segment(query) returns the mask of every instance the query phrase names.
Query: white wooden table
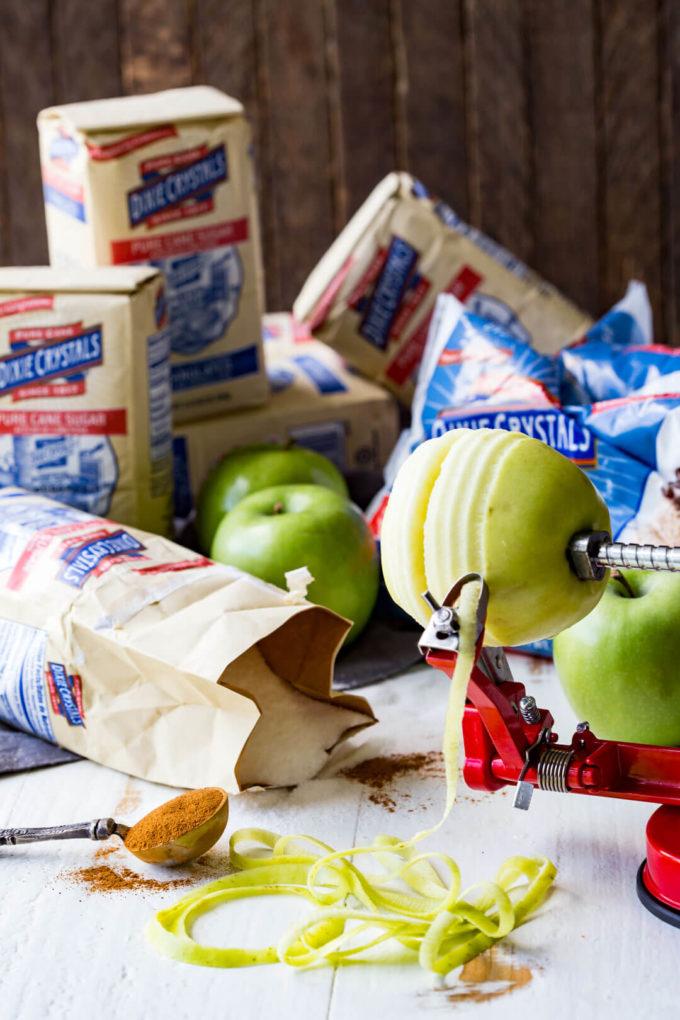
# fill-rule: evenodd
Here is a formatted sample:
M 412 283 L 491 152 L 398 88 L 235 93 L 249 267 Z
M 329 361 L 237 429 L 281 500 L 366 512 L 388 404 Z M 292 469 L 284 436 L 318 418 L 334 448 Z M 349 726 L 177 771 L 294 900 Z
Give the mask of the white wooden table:
M 671 1018 L 680 1016 L 680 932 L 649 915 L 637 901 L 634 876 L 644 853 L 644 825 L 653 808 L 649 805 L 538 792 L 528 813 L 511 809 L 511 790 L 490 794 L 472 793 L 460 783 L 458 801 L 446 825 L 429 843 L 452 854 L 461 866 L 464 886 L 491 877 L 509 854 L 544 853 L 558 865 L 556 889 L 537 915 L 489 954 L 441 984 L 413 965 L 356 966 L 300 972 L 279 965 L 230 971 L 193 967 L 162 958 L 145 941 L 142 928 L 153 911 L 176 900 L 185 890 L 95 893 L 66 880 L 63 873 L 94 864 L 95 845 L 85 841 L 36 845 L 0 850 L 0 1013 L 11 1020 L 94 1017 L 145 1020 L 208 1017 L 332 1020 L 454 1015 L 479 1019 L 524 1017 L 571 1018 L 585 1011 L 601 1020 L 611 1017 Z M 338 847 L 366 841 L 381 831 L 407 836 L 439 819 L 445 786 L 437 776 L 406 775 L 386 791 L 399 802 L 393 814 L 370 800 L 371 789 L 336 773 L 369 756 L 438 750 L 448 684 L 444 677 L 423 666 L 365 691 L 381 722 L 337 751 L 321 777 L 295 790 L 269 791 L 232 797 L 230 829 L 252 824 L 280 832 L 313 834 Z M 0 778 L 0 826 L 52 824 L 108 815 L 131 822 L 174 793 L 166 788 L 135 780 L 87 761 Z M 269 944 L 306 907 L 301 900 L 245 900 L 201 919 L 195 932 L 201 939 L 240 946 Z M 561 738 L 571 733 L 575 721 L 562 695 L 550 665 L 511 655 L 514 674 L 554 714 Z M 226 860 L 226 834 L 199 873 L 202 880 L 217 878 Z M 103 860 L 165 879 L 167 873 L 139 864 L 121 849 Z

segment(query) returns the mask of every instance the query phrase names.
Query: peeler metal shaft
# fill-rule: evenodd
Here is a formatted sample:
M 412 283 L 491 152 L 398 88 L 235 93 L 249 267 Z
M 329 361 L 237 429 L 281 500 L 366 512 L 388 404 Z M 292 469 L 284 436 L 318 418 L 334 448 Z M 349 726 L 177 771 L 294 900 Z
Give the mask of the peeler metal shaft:
M 604 577 L 607 567 L 665 571 L 680 571 L 680 548 L 643 544 L 613 542 L 608 532 L 589 532 L 574 536 L 569 544 L 568 556 L 575 573 L 583 580 L 600 580 Z

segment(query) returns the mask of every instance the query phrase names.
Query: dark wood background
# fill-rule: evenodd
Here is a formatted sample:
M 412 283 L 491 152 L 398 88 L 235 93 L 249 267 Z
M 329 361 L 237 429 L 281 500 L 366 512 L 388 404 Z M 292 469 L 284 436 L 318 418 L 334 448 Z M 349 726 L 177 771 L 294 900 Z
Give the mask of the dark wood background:
M 658 339 L 680 344 L 680 3 L 676 0 L 0 0 L 0 260 L 5 263 L 44 262 L 46 255 L 35 118 L 39 109 L 50 104 L 208 82 L 244 101 L 255 135 L 269 309 L 289 307 L 308 271 L 374 184 L 393 167 L 409 169 L 457 210 L 531 264 L 591 313 L 598 314 L 620 296 L 631 274 L 646 280 L 653 302 Z

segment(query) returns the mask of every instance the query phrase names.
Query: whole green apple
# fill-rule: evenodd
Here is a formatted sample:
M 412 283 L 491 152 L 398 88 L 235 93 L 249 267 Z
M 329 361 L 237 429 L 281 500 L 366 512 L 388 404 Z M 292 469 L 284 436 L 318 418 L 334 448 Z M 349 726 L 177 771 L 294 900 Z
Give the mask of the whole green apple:
M 306 566 L 315 579 L 308 589 L 308 600 L 326 607 L 354 622 L 345 643 L 355 639 L 368 621 L 377 596 L 378 586 L 378 561 L 375 541 L 360 510 L 344 496 L 320 485 L 284 485 L 267 488 L 246 497 L 220 521 L 211 546 L 211 558 L 238 568 L 284 589 L 286 571 Z
M 200 550 L 208 555 L 217 528 L 223 516 L 242 499 L 254 492 L 277 485 L 300 483 L 324 486 L 346 497 L 348 490 L 343 476 L 332 462 L 317 452 L 298 446 L 286 446 L 271 443 L 250 445 L 230 452 L 211 470 L 201 487 L 198 499 L 195 526 Z
M 554 656 L 558 674 L 570 704 L 581 720 L 587 720 L 598 738 L 668 746 L 680 746 L 680 575 L 660 572 L 625 570 L 611 577 L 601 600 L 587 616 L 554 638 Z

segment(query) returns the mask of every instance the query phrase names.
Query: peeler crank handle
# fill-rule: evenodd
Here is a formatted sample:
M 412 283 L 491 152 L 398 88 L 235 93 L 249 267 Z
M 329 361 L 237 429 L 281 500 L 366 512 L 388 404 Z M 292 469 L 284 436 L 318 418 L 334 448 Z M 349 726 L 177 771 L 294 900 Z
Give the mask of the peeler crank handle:
M 680 548 L 643 544 L 613 542 L 608 532 L 586 532 L 574 536 L 569 543 L 568 554 L 572 568 L 581 580 L 602 580 L 608 567 L 666 571 L 675 572 L 680 570 Z
M 124 836 L 127 830 L 126 826 L 118 825 L 112 818 L 101 818 L 88 822 L 38 828 L 16 828 L 0 830 L 0 845 L 12 845 L 53 840 L 84 838 L 95 840 L 106 840 L 114 833 Z

